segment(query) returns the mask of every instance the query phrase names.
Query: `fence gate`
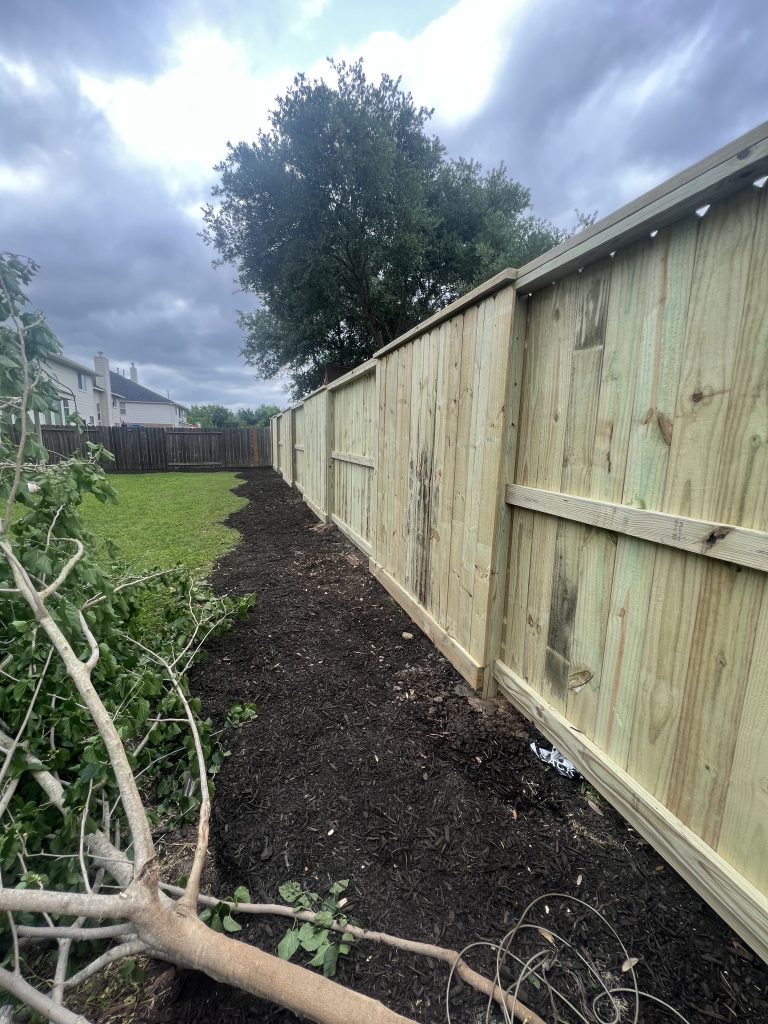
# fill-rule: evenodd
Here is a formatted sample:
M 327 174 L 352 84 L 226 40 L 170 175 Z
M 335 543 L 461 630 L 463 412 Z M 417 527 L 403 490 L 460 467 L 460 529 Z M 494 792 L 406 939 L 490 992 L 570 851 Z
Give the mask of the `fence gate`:
M 224 468 L 223 447 L 223 434 L 221 430 L 172 430 L 166 431 L 167 461 L 168 469 L 180 469 L 193 467 Z

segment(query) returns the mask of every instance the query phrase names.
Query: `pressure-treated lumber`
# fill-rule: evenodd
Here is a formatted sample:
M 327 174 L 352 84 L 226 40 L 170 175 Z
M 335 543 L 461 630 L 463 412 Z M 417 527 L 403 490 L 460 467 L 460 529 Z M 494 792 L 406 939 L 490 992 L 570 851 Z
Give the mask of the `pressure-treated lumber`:
M 572 272 L 681 218 L 686 214 L 731 195 L 768 173 L 768 121 L 754 129 L 573 237 L 549 252 L 518 269 L 516 285 L 520 292 L 532 291 Z
M 719 854 L 747 884 L 768 895 L 766 788 L 768 773 L 768 573 L 768 190 L 751 184 L 768 160 L 768 130 L 765 126 L 517 273 L 505 272 L 385 347 L 370 360 L 273 421 L 274 458 L 288 481 L 293 474 L 314 514 L 331 520 L 370 557 L 371 571 L 472 685 L 491 693 L 496 659 L 633 786 L 619 795 L 643 816 L 649 795 L 653 828 L 697 871 Z M 712 873 L 707 866 L 702 891 L 718 910 Z M 691 212 L 705 202 L 712 204 L 704 217 Z
M 328 522 L 329 518 L 323 509 L 314 502 L 310 496 L 305 491 L 302 496 L 304 501 L 313 513 L 324 523 Z
M 376 366 L 375 357 L 372 358 L 354 368 L 332 382 L 324 386 L 326 391 L 332 391 L 345 386 L 361 376 L 375 371 Z
M 357 533 L 336 514 L 331 514 L 331 520 L 344 535 L 364 553 L 369 557 L 372 552 L 372 545 Z
M 692 886 L 764 959 L 768 960 L 768 899 L 692 831 L 684 826 L 665 806 L 646 791 L 626 772 L 616 765 L 596 746 L 504 663 L 497 660 L 494 666 L 494 674 L 500 690 L 526 717 L 537 724 L 541 730 L 574 765 Z
M 401 335 L 374 353 L 374 359 L 378 359 L 410 341 L 446 320 L 451 319 L 466 308 L 477 303 L 498 291 L 515 282 L 519 272 L 512 268 L 508 268 L 459 298 L 415 327 Z
M 506 500 L 508 504 L 585 524 L 696 554 L 768 572 L 768 532 L 747 529 L 730 524 L 711 522 L 587 498 L 513 484 L 506 487 Z
M 383 567 L 371 559 L 369 563 L 369 569 L 374 576 L 406 612 L 412 620 L 459 672 L 471 687 L 477 690 L 481 688 L 483 680 L 483 669 L 460 644 L 443 629 L 429 613 Z
M 348 452 L 332 451 L 331 456 L 334 460 L 346 462 L 371 468 L 375 467 L 375 460 L 373 457 L 356 455 Z

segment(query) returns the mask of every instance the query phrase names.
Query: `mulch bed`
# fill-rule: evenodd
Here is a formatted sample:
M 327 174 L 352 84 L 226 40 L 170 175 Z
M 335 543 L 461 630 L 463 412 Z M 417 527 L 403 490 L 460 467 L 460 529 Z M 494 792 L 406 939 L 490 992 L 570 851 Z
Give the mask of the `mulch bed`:
M 564 778 L 535 759 L 528 746 L 534 734 L 527 723 L 501 700 L 483 704 L 367 571 L 366 560 L 335 529 L 321 526 L 296 494 L 270 470 L 253 470 L 239 489 L 251 502 L 227 520 L 244 539 L 217 567 L 213 581 L 220 591 L 258 594 L 258 602 L 245 621 L 214 643 L 192 682 L 207 714 L 220 723 L 232 702 L 256 701 L 259 717 L 232 734 L 232 752 L 217 780 L 211 843 L 221 895 L 245 883 L 255 901 L 276 901 L 279 884 L 297 878 L 313 889 L 350 877 L 348 912 L 366 926 L 459 949 L 476 939 L 498 940 L 530 901 L 548 892 L 573 894 L 602 912 L 638 961 L 639 985 L 669 1002 L 696 1024 L 714 1021 L 768 1022 L 768 970 L 650 847 L 584 784 Z M 365 942 L 340 961 L 338 980 L 419 1021 L 444 1021 L 446 969 L 426 960 Z M 171 1022 L 290 1022 L 297 1018 L 189 972 L 179 977 L 172 999 L 151 1018 Z M 568 936 L 620 984 L 622 956 L 608 929 L 578 906 L 547 899 L 550 915 L 540 906 L 539 923 Z M 286 922 L 242 918 L 245 938 L 274 951 Z M 456 1021 L 479 1021 L 481 1001 L 465 991 L 454 991 L 451 1006 Z M 641 1009 L 641 1021 L 669 1021 L 671 1015 L 647 1002 Z

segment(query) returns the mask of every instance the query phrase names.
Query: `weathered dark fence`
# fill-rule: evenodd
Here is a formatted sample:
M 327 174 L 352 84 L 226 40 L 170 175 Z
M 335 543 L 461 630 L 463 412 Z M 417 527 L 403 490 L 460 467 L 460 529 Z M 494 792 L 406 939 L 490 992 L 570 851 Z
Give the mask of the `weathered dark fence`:
M 237 469 L 271 465 L 271 444 L 269 428 L 180 429 L 164 428 L 88 427 L 81 434 L 74 427 L 42 426 L 43 442 L 53 462 L 87 451 L 88 442 L 101 444 L 115 456 L 115 462 L 106 466 L 109 471 L 128 472 Z

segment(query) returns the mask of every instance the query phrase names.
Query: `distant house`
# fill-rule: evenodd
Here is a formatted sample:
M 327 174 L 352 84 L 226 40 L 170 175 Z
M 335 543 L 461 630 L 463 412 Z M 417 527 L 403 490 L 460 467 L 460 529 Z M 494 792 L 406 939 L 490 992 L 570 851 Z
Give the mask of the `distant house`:
M 188 409 L 179 403 L 139 384 L 137 367 L 132 362 L 128 377 L 111 369 L 107 358 L 101 351 L 94 359 L 94 369 L 89 368 L 62 355 L 52 356 L 46 362 L 46 367 L 60 395 L 61 407 L 58 412 L 49 413 L 45 421 L 49 423 L 63 423 L 71 413 L 77 412 L 87 424 L 108 426 L 127 425 L 186 427 Z
M 103 388 L 99 386 L 96 373 L 93 369 L 61 355 L 49 357 L 46 363 L 46 369 L 60 396 L 60 410 L 48 412 L 43 421 L 49 424 L 60 424 L 66 422 L 68 416 L 76 412 L 87 424 L 96 425 L 102 424 Z

